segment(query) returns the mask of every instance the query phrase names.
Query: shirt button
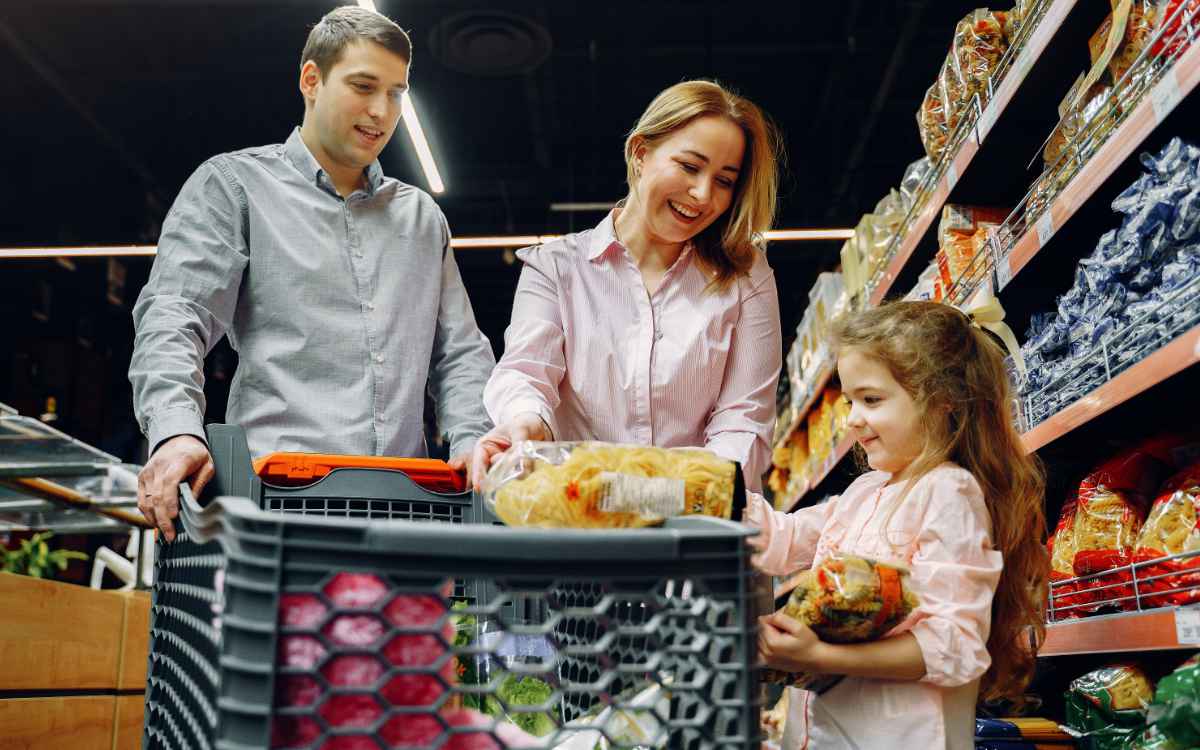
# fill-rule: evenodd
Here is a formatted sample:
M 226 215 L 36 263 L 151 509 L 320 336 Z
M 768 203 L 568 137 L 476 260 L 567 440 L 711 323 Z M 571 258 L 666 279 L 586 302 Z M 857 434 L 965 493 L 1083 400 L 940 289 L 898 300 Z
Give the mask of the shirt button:
M 663 334 L 660 330 L 655 333 L 655 340 L 661 340 L 663 336 Z
M 366 302 L 366 308 L 368 311 L 372 311 L 376 308 L 375 307 L 372 303 L 368 302 L 367 304 Z
M 384 356 L 381 354 L 379 354 L 375 356 L 375 361 L 381 365 L 384 361 Z

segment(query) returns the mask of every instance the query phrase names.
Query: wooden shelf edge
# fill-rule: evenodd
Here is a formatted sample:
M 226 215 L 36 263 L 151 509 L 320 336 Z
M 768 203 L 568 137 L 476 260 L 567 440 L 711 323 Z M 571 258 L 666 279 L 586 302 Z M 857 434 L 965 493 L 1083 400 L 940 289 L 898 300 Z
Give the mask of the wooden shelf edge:
M 1027 226 L 1025 232 L 1015 243 L 1005 259 L 1009 266 L 1008 279 L 1015 278 L 1042 249 L 1043 241 L 1048 242 L 1096 192 L 1121 164 L 1141 148 L 1143 142 L 1154 130 L 1200 83 L 1200 43 L 1185 50 L 1154 87 L 1145 93 L 1133 110 L 1074 176 L 1063 191 L 1052 200 L 1048 208 L 1054 233 L 1042 239 L 1036 226 Z M 1178 96 L 1167 96 L 1164 92 L 1173 88 L 1178 89 Z
M 1197 644 L 1179 643 L 1176 628 L 1175 609 L 1169 608 L 1071 620 L 1047 625 L 1045 641 L 1038 651 L 1038 657 L 1180 649 L 1197 649 Z
M 781 439 L 773 447 L 778 446 L 789 441 L 794 433 L 805 420 L 807 415 L 830 381 L 836 371 L 836 362 L 831 355 L 830 359 L 815 381 L 813 391 L 807 398 Z
M 1033 453 L 1115 407 L 1139 395 L 1155 385 L 1200 361 L 1200 325 L 1197 325 L 1147 357 L 1022 435 L 1022 441 L 1027 453 Z

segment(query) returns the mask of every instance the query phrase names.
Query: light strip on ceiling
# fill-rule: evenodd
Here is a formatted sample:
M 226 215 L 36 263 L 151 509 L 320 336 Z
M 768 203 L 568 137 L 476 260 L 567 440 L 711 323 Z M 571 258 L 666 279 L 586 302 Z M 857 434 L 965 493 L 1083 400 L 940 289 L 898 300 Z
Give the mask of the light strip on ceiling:
M 155 256 L 157 249 L 155 245 L 124 245 L 120 246 L 43 247 L 0 248 L 0 260 L 48 258 L 134 256 Z M 513 248 L 546 243 L 562 236 L 555 234 L 527 235 L 456 237 L 452 238 L 450 244 L 453 249 Z M 771 241 L 811 241 L 849 239 L 855 232 L 849 229 L 801 229 L 797 230 L 774 230 L 766 233 L 766 238 Z
M 410 93 L 405 91 L 401 100 L 401 117 L 417 155 L 431 192 L 439 195 L 445 191 L 445 186 L 439 172 L 428 143 L 419 121 Z
M 552 212 L 578 212 L 601 211 L 607 211 L 613 209 L 614 203 L 610 202 L 557 202 L 550 204 L 549 210 Z

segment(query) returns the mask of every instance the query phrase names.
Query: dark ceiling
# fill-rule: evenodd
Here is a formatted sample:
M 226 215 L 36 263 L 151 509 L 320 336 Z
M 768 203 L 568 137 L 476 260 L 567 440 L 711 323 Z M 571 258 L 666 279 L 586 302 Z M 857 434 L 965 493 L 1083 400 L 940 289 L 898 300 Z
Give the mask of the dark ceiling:
M 449 189 L 438 198 L 456 235 L 563 232 L 592 226 L 601 215 L 550 212 L 553 201 L 611 201 L 623 195 L 622 137 L 655 93 L 674 82 L 695 77 L 716 78 L 758 102 L 782 128 L 788 157 L 777 226 L 852 226 L 922 153 L 913 114 L 946 53 L 954 23 L 977 4 L 964 1 L 879 0 L 838 3 L 671 0 L 663 2 L 376 0 L 379 9 L 411 32 L 415 47 L 411 89 Z M 0 246 L 154 242 L 162 216 L 188 173 L 214 153 L 283 140 L 303 114 L 296 83 L 300 50 L 309 28 L 335 1 L 136 0 L 7 0 L 0 5 L 0 84 L 6 145 L 0 189 Z M 458 256 L 481 323 L 499 349 L 518 273 L 498 251 L 461 251 Z M 798 321 L 815 273 L 836 266 L 838 243 L 774 244 L 769 256 L 779 283 L 785 337 Z M 89 300 L 71 285 L 105 285 L 103 261 L 79 261 L 73 273 L 42 273 L 52 262 L 13 264 L 0 266 L 9 309 L 29 298 L 29 278 L 52 279 L 57 295 Z M 385 172 L 422 187 L 426 185 L 401 129 L 382 156 Z M 129 259 L 123 316 L 148 272 L 149 259 Z M 543 61 L 525 73 L 519 70 L 540 44 L 549 46 Z M 500 61 L 485 71 L 467 72 L 482 59 Z

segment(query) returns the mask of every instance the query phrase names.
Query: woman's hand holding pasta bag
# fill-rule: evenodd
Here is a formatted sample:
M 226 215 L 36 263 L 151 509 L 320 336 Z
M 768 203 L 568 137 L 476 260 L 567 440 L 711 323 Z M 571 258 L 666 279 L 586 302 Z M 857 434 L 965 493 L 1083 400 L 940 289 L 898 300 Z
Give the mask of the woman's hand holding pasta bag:
M 809 626 L 780 611 L 759 618 L 758 648 L 760 659 L 767 666 L 773 669 L 789 672 L 821 672 L 820 665 L 822 651 L 826 646 Z
M 539 441 L 552 439 L 551 432 L 545 421 L 534 412 L 523 412 L 514 416 L 511 420 L 497 425 L 477 441 L 472 457 L 470 474 L 475 492 L 480 491 L 483 479 L 495 458 L 515 444 L 527 440 Z

